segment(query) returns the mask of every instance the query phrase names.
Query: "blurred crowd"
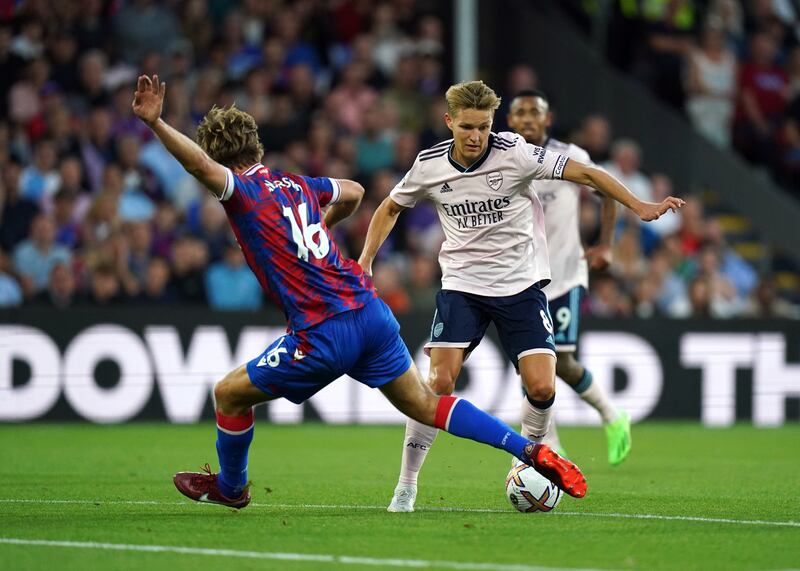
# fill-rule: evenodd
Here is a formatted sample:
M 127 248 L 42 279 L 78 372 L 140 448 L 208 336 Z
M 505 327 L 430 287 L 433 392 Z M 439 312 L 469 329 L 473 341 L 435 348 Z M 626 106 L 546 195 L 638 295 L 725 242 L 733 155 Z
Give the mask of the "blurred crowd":
M 609 57 L 614 64 L 644 81 L 664 101 L 685 113 L 696 129 L 714 143 L 723 148 L 733 148 L 751 162 L 770 170 L 778 182 L 800 200 L 800 4 L 795 0 L 613 0 L 613 12 L 607 32 Z
M 230 232 L 221 206 L 180 167 L 132 114 L 130 108 L 136 75 L 158 73 L 167 83 L 165 120 L 188 135 L 211 105 L 235 104 L 255 116 L 266 153 L 264 161 L 273 168 L 361 181 L 367 192 L 359 210 L 335 230 L 345 255 L 358 257 L 374 210 L 412 164 L 418 151 L 450 137 L 443 121 L 444 91 L 450 83 L 446 2 L 407 0 L 244 0 L 236 3 L 219 0 L 80 0 L 53 3 L 39 0 L 0 10 L 0 282 L 0 307 L 24 305 L 50 307 L 191 304 L 248 311 L 264 306 L 263 296 Z M 778 297 L 772 281 L 735 254 L 717 221 L 704 215 L 702 201 L 689 196 L 686 209 L 647 226 L 627 217 L 620 218 L 613 271 L 592 277 L 592 291 L 584 303 L 597 316 L 797 316 L 796 300 Z M 380 253 L 373 276 L 380 294 L 399 315 L 416 308 L 432 310 L 440 279 L 437 254 L 443 238 L 434 207 L 422 204 L 404 214 Z M 645 199 L 681 193 L 666 174 L 646 175 L 640 171 L 641 153 L 635 141 L 614 139 L 612 126 L 602 115 L 588 117 L 568 136 Z M 500 92 L 508 100 L 517 90 L 538 87 L 533 68 L 517 66 Z M 587 193 L 581 211 L 583 237 L 590 244 L 598 234 L 599 206 Z

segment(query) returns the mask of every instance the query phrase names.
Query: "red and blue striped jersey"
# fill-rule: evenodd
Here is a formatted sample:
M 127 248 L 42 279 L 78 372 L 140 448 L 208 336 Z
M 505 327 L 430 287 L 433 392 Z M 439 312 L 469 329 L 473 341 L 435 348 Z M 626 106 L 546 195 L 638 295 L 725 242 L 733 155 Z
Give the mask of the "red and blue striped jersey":
M 356 262 L 341 254 L 323 220 L 321 207 L 336 202 L 340 192 L 339 184 L 331 178 L 313 178 L 272 170 L 260 164 L 256 164 L 238 176 L 229 170 L 225 189 L 220 199 L 247 262 L 267 294 L 284 312 L 290 331 L 302 331 L 337 314 L 362 307 L 377 296 L 371 279 Z

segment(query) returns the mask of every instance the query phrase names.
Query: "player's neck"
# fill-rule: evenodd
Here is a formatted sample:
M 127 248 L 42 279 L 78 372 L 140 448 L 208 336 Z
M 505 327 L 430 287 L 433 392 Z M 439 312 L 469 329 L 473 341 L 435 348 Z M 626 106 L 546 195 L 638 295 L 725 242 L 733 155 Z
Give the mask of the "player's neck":
M 453 160 L 462 166 L 467 168 L 471 166 L 481 158 L 486 152 L 488 146 L 487 142 L 487 146 L 483 148 L 479 154 L 475 158 L 471 159 L 466 158 L 459 152 L 458 147 L 454 145 L 451 151 L 450 155 Z

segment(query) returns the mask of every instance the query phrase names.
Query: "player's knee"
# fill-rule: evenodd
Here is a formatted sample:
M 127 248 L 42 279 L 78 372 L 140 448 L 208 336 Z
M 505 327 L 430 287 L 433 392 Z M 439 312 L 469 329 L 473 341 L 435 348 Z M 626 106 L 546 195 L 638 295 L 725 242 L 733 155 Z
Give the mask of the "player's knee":
M 523 379 L 526 392 L 529 398 L 538 401 L 546 401 L 553 397 L 555 393 L 555 383 L 551 372 L 543 370 L 541 371 L 530 372 Z
M 231 396 L 230 383 L 226 382 L 227 376 L 214 385 L 214 396 L 216 407 L 219 409 L 224 409 L 229 407 L 231 403 Z
M 551 382 L 534 382 L 525 388 L 529 399 L 540 401 L 546 401 L 552 398 L 555 393 L 555 388 Z
M 217 410 L 226 415 L 237 415 L 243 407 L 240 399 L 237 393 L 235 380 L 232 373 L 230 373 L 214 385 L 214 396 Z M 245 411 L 247 407 L 244 407 Z

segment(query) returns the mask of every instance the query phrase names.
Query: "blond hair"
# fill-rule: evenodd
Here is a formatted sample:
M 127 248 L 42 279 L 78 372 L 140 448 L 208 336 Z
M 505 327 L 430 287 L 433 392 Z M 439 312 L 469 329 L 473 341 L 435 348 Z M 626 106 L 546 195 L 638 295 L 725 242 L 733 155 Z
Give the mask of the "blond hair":
M 491 110 L 492 113 L 498 109 L 502 99 L 487 85 L 482 81 L 478 80 L 476 81 L 463 82 L 451 86 L 447 91 L 445 95 L 449 116 L 454 117 L 458 111 L 464 109 Z
M 197 130 L 197 141 L 200 147 L 215 161 L 230 168 L 239 167 L 245 167 L 259 162 L 262 158 L 264 151 L 258 136 L 256 121 L 251 115 L 232 106 L 221 108 L 214 106 L 204 117 Z

